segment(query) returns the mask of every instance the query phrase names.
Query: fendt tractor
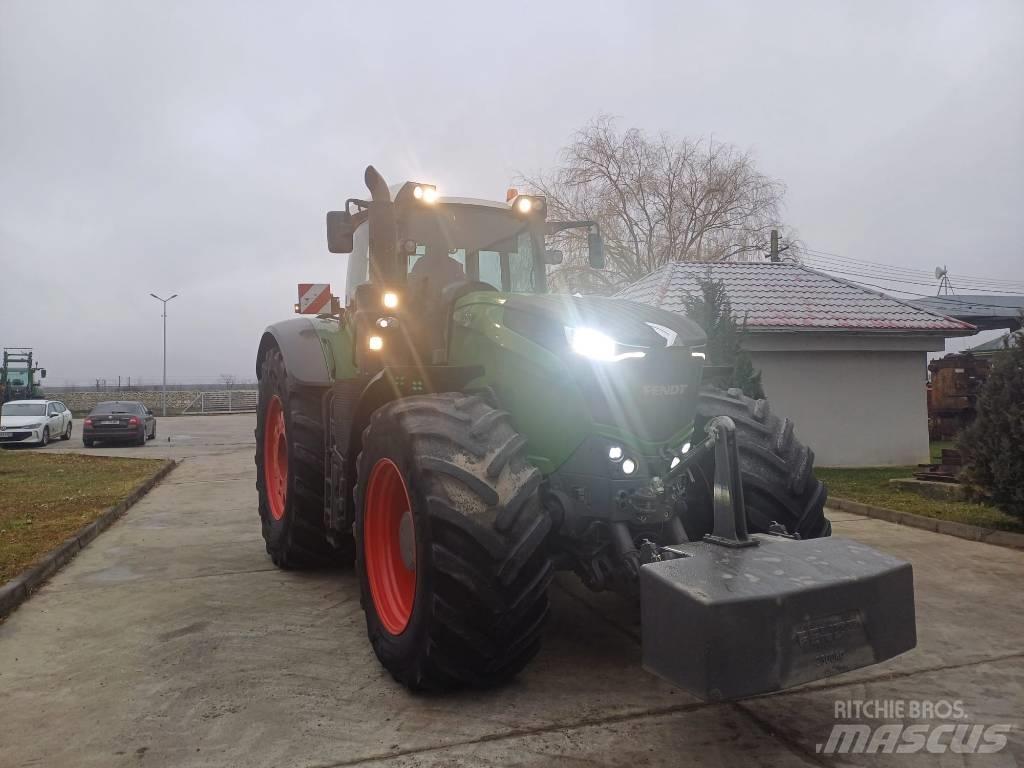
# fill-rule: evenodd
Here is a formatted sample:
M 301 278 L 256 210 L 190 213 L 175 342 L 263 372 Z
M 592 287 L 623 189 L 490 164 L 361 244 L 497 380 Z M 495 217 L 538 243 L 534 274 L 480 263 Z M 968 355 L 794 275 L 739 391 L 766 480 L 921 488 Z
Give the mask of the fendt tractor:
M 441 197 L 433 185 L 409 182 L 390 189 L 376 169 L 364 173 L 370 199 L 353 199 L 326 217 L 329 252 L 348 255 L 346 291 L 319 315 L 297 317 L 269 326 L 258 345 L 257 485 L 263 536 L 272 561 L 283 569 L 355 562 L 370 642 L 384 668 L 411 690 L 494 685 L 515 676 L 538 653 L 549 607 L 548 590 L 555 571 L 573 571 L 591 590 L 618 590 L 639 603 L 644 668 L 707 700 L 731 699 L 768 692 L 883 661 L 914 647 L 916 636 L 911 565 L 853 541 L 830 537 L 825 486 L 813 476 L 813 452 L 795 438 L 792 422 L 772 412 L 767 402 L 702 385 L 706 336 L 697 324 L 679 315 L 625 300 L 548 292 L 547 271 L 562 255 L 545 246 L 553 234 L 575 239 L 593 268 L 603 268 L 603 243 L 596 222 L 548 220 L 545 198 L 510 191 L 507 202 Z
M 44 396 L 40 380 L 46 378 L 46 369 L 35 365 L 33 359 L 33 352 L 32 348 L 6 347 L 3 350 L 3 360 L 0 369 L 0 403 L 22 399 L 38 399 Z

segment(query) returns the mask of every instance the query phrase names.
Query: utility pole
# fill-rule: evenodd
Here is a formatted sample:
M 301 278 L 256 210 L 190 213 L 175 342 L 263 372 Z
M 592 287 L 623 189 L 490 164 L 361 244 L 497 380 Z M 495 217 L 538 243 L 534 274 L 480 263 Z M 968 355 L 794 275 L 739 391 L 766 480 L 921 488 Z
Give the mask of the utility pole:
M 167 308 L 167 303 L 178 296 L 175 293 L 166 299 L 160 297 L 150 292 L 150 296 L 163 303 L 163 372 L 162 395 L 162 416 L 167 416 L 167 388 L 166 365 L 166 330 Z

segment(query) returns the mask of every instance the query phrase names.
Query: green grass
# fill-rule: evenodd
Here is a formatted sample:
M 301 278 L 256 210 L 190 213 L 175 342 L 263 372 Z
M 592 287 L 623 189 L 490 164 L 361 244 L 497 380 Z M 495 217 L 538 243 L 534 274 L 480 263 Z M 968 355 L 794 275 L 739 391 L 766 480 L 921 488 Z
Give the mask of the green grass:
M 103 511 L 124 498 L 139 485 L 157 472 L 163 462 L 159 460 L 98 457 L 17 450 L 0 450 L 0 585 L 33 563 L 42 555 L 58 546 L 80 528 L 95 520 Z
M 816 475 L 827 484 L 830 496 L 839 497 L 867 504 L 944 520 L 955 521 L 997 530 L 1024 532 L 1024 522 L 1010 516 L 991 506 L 967 501 L 948 501 L 925 498 L 910 491 L 902 490 L 891 485 L 888 480 L 894 478 L 909 478 L 918 467 L 884 467 L 849 469 L 817 468 Z

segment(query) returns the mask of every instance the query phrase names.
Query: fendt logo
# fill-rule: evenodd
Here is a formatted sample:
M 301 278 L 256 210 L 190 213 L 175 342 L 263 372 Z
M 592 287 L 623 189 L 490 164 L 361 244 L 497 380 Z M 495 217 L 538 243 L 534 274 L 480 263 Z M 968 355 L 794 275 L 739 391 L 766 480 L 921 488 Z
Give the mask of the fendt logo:
M 689 385 L 681 384 L 668 384 L 666 385 L 643 385 L 642 391 L 645 397 L 654 397 L 681 396 L 685 394 Z

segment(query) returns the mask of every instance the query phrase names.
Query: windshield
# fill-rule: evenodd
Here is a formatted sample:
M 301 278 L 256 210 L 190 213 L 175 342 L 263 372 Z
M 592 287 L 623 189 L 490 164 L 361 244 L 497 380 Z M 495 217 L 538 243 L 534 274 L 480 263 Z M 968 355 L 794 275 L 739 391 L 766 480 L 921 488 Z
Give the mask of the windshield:
M 44 416 L 46 411 L 45 403 L 8 403 L 3 405 L 0 412 L 4 416 Z
M 539 248 L 544 244 L 531 230 L 527 222 L 509 210 L 478 205 L 459 204 L 414 211 L 401 219 L 399 237 L 401 241 L 412 241 L 415 245 L 415 252 L 407 256 L 406 270 L 413 280 L 427 267 L 444 275 L 447 281 L 454 282 L 466 280 L 486 283 L 503 292 L 536 293 L 545 291 L 545 269 Z M 351 297 L 356 286 L 369 281 L 367 224 L 363 224 L 356 230 L 353 251 L 350 257 L 346 293 Z
M 8 370 L 8 382 L 14 386 L 24 386 L 27 381 L 27 371 L 21 370 Z
M 94 407 L 91 413 L 96 414 L 127 413 L 139 413 L 143 410 L 138 402 L 101 402 Z
M 467 280 L 489 283 L 499 290 L 510 292 L 539 292 L 543 285 L 540 275 L 543 266 L 538 259 L 533 237 L 527 223 L 509 211 L 469 205 L 463 206 L 443 206 L 439 210 L 419 211 L 405 218 L 401 239 L 415 241 L 416 253 L 407 257 L 407 272 L 413 274 L 420 259 L 442 259 L 446 256 L 459 264 Z

